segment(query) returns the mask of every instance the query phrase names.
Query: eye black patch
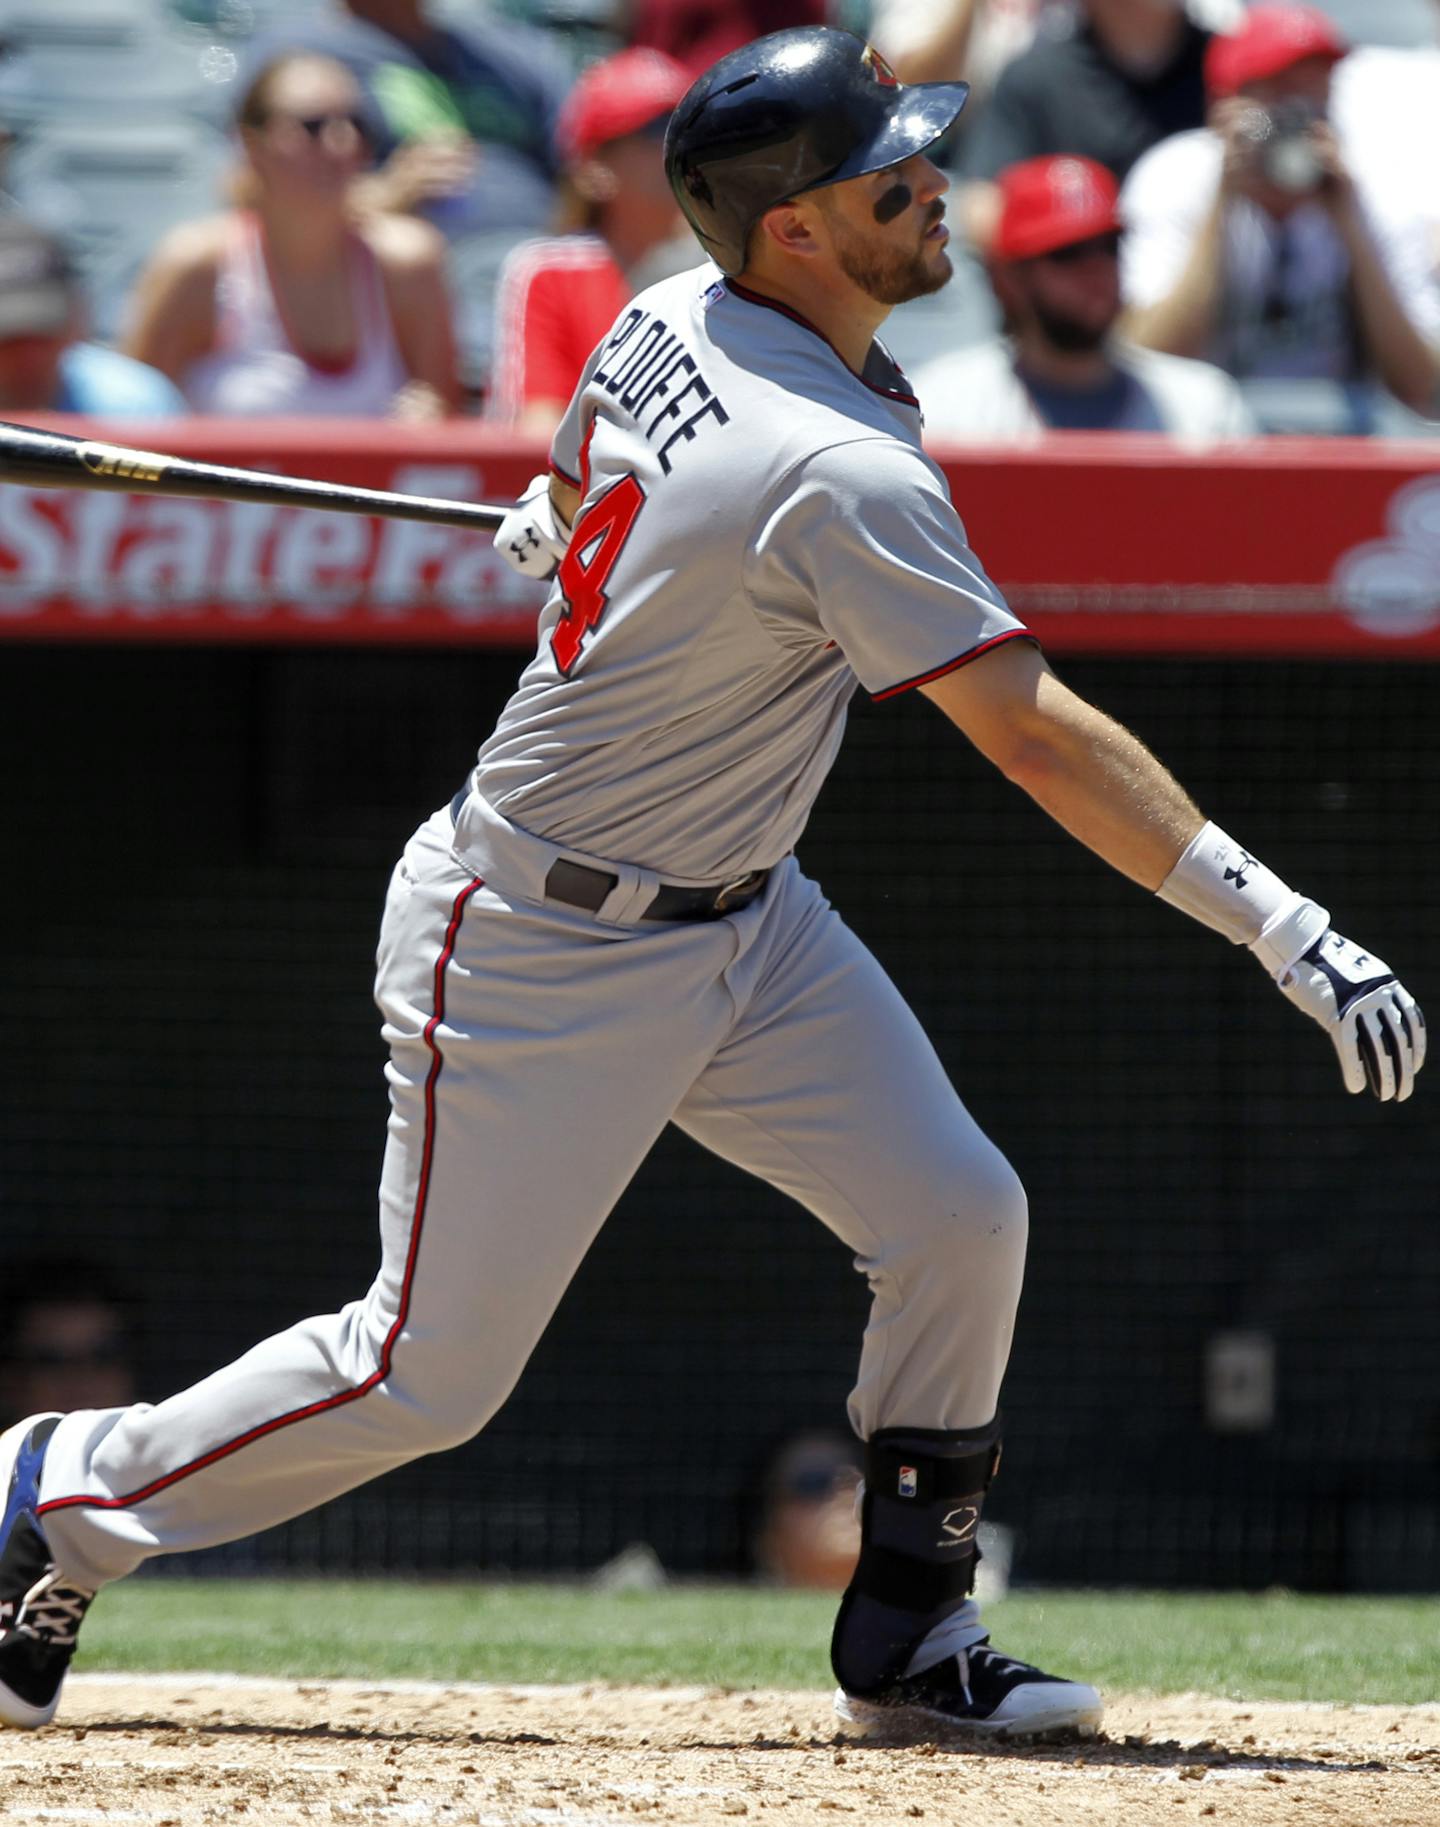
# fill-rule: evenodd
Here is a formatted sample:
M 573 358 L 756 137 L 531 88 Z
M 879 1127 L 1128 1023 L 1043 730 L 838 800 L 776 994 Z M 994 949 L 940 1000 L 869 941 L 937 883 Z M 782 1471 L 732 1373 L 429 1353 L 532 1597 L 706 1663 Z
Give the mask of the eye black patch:
M 881 225 L 886 224 L 898 217 L 913 202 L 913 194 L 909 187 L 903 183 L 897 183 L 884 193 L 873 206 L 874 219 Z

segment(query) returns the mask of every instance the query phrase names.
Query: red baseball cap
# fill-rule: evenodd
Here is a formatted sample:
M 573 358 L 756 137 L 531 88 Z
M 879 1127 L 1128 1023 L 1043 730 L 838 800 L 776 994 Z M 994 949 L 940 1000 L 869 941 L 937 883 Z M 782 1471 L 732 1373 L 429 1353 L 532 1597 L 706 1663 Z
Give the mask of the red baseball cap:
M 1306 5 L 1259 5 L 1250 10 L 1235 31 L 1215 36 L 1206 48 L 1205 79 L 1211 97 L 1231 97 L 1251 83 L 1274 76 L 1311 57 L 1324 57 L 1335 63 L 1347 56 L 1349 47 L 1332 21 L 1318 8 Z
M 648 47 L 630 47 L 585 68 L 562 105 L 555 134 L 561 158 L 570 164 L 586 158 L 607 142 L 637 133 L 667 118 L 688 90 L 692 79 L 685 67 L 665 53 Z
M 1078 155 L 1041 156 L 1009 166 L 998 175 L 1002 207 L 993 250 L 1001 258 L 1011 260 L 1027 259 L 1122 229 L 1118 208 L 1118 186 L 1112 173 L 1096 162 Z

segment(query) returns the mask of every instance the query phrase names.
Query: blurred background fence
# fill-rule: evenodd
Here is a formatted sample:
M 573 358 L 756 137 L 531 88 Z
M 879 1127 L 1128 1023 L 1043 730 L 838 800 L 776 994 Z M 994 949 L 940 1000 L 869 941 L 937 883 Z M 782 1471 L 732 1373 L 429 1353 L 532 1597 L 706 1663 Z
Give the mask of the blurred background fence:
M 1252 961 L 1111 874 L 970 753 L 928 705 L 913 695 L 875 708 L 861 700 L 802 857 L 914 1002 L 970 1107 L 1016 1163 L 1032 1195 L 1032 1259 L 1007 1397 L 1009 1442 L 991 1513 L 1016 1531 L 1018 1578 L 1097 1582 L 1433 1590 L 1440 1553 L 1440 1136 L 1431 1084 L 1400 1110 L 1344 1096 L 1329 1047 L 1268 989 Z M 524 660 L 512 630 L 534 607 L 512 602 L 426 646 L 339 621 L 333 638 L 296 646 L 255 608 L 248 637 L 208 640 L 199 596 L 184 642 L 117 608 L 132 586 L 61 578 L 43 604 L 17 584 L 24 525 L 75 533 L 75 497 L 18 508 L 5 490 L 0 719 L 6 893 L 0 899 L 0 1266 L 38 1250 L 92 1259 L 116 1278 L 130 1305 L 140 1393 L 156 1399 L 289 1321 L 357 1296 L 370 1278 L 386 1094 L 369 982 L 380 903 L 392 860 L 418 819 L 452 794 Z M 840 1246 L 797 1207 L 668 1135 L 616 1210 L 509 1404 L 482 1438 L 216 1558 L 225 1566 L 550 1571 L 593 1567 L 642 1540 L 675 1572 L 727 1574 L 747 1565 L 750 1508 L 768 1451 L 798 1429 L 840 1425 L 864 1313 L 863 1285 Z M 957 461 L 955 493 L 1000 581 L 1038 603 L 1118 592 L 1138 651 L 1065 655 L 1086 642 L 1057 610 L 1053 654 L 1066 679 L 1135 728 L 1226 826 L 1400 968 L 1421 1002 L 1440 1007 L 1434 943 L 1440 899 L 1440 688 L 1422 582 L 1364 642 L 1340 601 L 1299 580 L 1291 619 L 1273 577 L 1258 658 L 1183 596 L 1189 565 L 1212 562 L 1217 520 L 1187 458 L 1146 459 L 1192 493 L 1194 534 L 1168 537 L 1172 581 L 1124 593 L 1150 478 L 1136 467 L 1124 513 L 1112 492 L 1109 571 L 1066 576 L 1087 540 L 1086 463 Z M 1268 531 L 1298 580 L 1331 566 L 1333 524 L 1304 453 L 1277 444 L 1267 460 L 1279 487 L 1294 470 L 1320 509 Z M 1373 542 L 1425 553 L 1424 493 L 1399 452 L 1369 507 Z M 1030 539 L 1049 555 L 1028 574 L 986 491 L 1031 505 Z M 476 447 L 483 486 L 502 494 L 531 455 Z M 1368 502 L 1359 453 L 1329 445 L 1326 475 L 1352 469 L 1347 498 Z M 1225 544 L 1243 556 L 1249 532 L 1233 516 Z

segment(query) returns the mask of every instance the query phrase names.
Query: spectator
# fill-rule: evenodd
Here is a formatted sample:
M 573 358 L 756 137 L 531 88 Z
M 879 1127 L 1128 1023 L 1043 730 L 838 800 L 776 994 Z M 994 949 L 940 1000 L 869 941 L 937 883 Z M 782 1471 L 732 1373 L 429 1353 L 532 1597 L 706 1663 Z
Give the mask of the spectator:
M 30 1413 L 127 1406 L 136 1399 L 133 1344 L 126 1304 L 108 1274 L 96 1264 L 82 1259 L 35 1257 L 7 1264 L 0 1272 L 6 1323 L 0 1342 L 0 1430 Z
M 794 1587 L 840 1591 L 849 1583 L 860 1548 L 860 1527 L 855 1500 L 861 1474 L 854 1440 L 829 1431 L 795 1434 L 778 1448 L 766 1468 L 760 1493 L 760 1512 L 750 1546 L 757 1571 L 774 1583 Z
M 496 293 L 496 355 L 488 415 L 529 434 L 548 436 L 558 424 L 591 352 L 634 292 L 661 275 L 656 263 L 673 254 L 678 266 L 694 266 L 697 257 L 693 239 L 681 216 L 663 169 L 663 132 L 672 110 L 691 83 L 684 66 L 655 50 L 630 48 L 592 66 L 581 76 L 562 113 L 557 133 L 576 232 L 522 244 L 506 260 Z
M 988 249 L 1001 208 L 996 176 L 1006 167 L 1037 156 L 1067 153 L 1094 159 L 1122 180 L 1143 153 L 1168 135 L 1203 124 L 1205 116 L 1203 57 L 1210 35 L 1187 16 L 1182 0 L 1080 0 L 1076 14 L 1045 14 L 1045 32 L 1001 73 L 989 103 L 968 142 L 963 166 L 966 182 L 957 207 L 961 224 L 979 249 Z
M 1052 0 L 875 0 L 870 18 L 870 36 L 903 83 L 966 80 L 972 85 L 972 109 L 976 96 L 989 93 L 1001 69 L 1034 41 L 1041 14 Z
M 973 95 L 964 118 L 968 120 L 991 90 L 1005 66 L 1031 45 L 1041 27 L 1041 14 L 1065 6 L 1068 0 L 876 0 L 871 13 L 870 36 L 903 82 L 968 80 Z M 1196 23 L 1209 29 L 1228 29 L 1243 13 L 1246 0 L 1186 0 L 1186 11 Z
M 1440 0 L 1429 0 L 1430 42 L 1401 47 L 1386 45 L 1359 45 L 1335 68 L 1330 112 L 1351 170 L 1368 201 L 1388 214 L 1411 212 L 1430 224 L 1434 267 L 1440 272 L 1440 53 Z
M 0 414 L 63 412 L 124 419 L 164 419 L 185 413 L 185 401 L 164 375 L 111 349 L 80 340 L 84 312 L 75 278 L 59 244 L 20 215 L 0 215 Z
M 246 161 L 236 190 L 240 207 L 220 216 L 179 226 L 164 240 L 139 281 L 129 348 L 173 378 L 195 410 L 229 416 L 274 415 L 440 417 L 456 400 L 455 360 L 440 236 L 430 226 L 401 216 L 369 216 L 355 226 L 349 188 L 367 156 L 357 86 L 345 66 L 300 52 L 261 68 L 241 101 L 237 122 Z
M 1206 62 L 1212 109 L 1209 127 L 1177 136 L 1152 151 L 1136 168 L 1122 193 L 1122 213 L 1129 227 L 1122 273 L 1130 329 L 1140 343 L 1172 354 L 1206 355 L 1240 378 L 1380 381 L 1402 402 L 1418 411 L 1431 410 L 1439 377 L 1440 307 L 1426 221 L 1413 214 L 1399 221 L 1362 197 L 1327 111 L 1333 69 L 1347 49 L 1329 18 L 1311 6 L 1257 6 L 1235 32 L 1215 39 Z M 1403 194 L 1409 173 L 1395 171 L 1397 193 Z
M 333 17 L 296 20 L 256 43 L 250 68 L 300 48 L 335 57 L 349 68 L 362 88 L 379 168 L 362 182 L 358 194 L 368 210 L 424 216 L 451 238 L 497 231 L 534 234 L 548 221 L 553 204 L 555 120 L 573 79 L 570 66 L 544 33 L 478 5 L 469 10 L 462 27 L 432 20 L 425 0 L 339 0 Z
M 1118 185 L 1108 171 L 1091 160 L 1054 156 L 1022 162 L 1000 174 L 1002 208 L 988 270 L 1010 334 L 943 357 L 917 372 L 929 435 L 968 441 L 1009 442 L 1032 439 L 1049 430 L 1162 432 L 1190 443 L 1205 443 L 1249 436 L 1255 428 L 1235 382 L 1208 364 L 1158 354 L 1126 344 L 1113 334 L 1120 310 Z
M 729 51 L 771 32 L 792 27 L 830 24 L 827 0 L 629 0 L 622 8 L 625 38 L 629 44 L 659 50 L 684 65 L 693 78 Z

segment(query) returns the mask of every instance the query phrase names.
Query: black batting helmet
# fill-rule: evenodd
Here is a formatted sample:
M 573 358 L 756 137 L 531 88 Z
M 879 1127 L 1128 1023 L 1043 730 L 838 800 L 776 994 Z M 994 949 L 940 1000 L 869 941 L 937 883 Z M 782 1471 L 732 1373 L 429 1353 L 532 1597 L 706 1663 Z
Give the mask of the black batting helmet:
M 674 110 L 665 140 L 666 171 L 676 197 L 707 253 L 730 275 L 743 269 L 748 231 L 767 209 L 795 195 L 893 165 L 935 143 L 955 121 L 970 91 L 965 82 L 901 85 L 881 55 L 853 34 L 828 28 L 807 26 L 771 33 L 724 56 L 699 78 Z

